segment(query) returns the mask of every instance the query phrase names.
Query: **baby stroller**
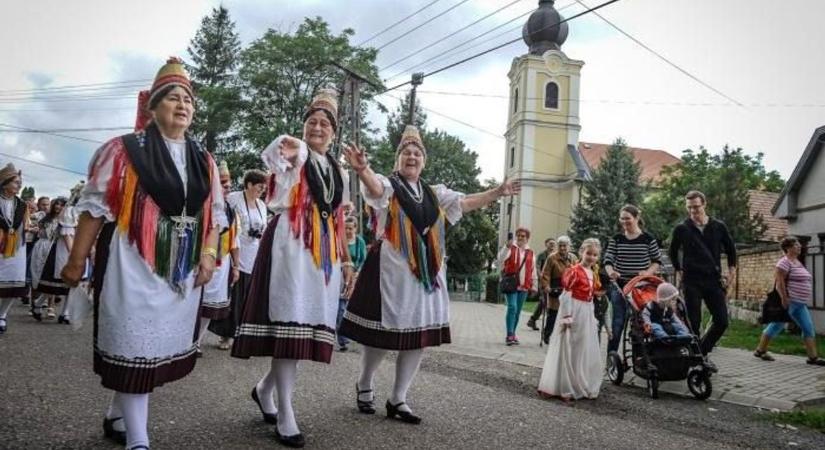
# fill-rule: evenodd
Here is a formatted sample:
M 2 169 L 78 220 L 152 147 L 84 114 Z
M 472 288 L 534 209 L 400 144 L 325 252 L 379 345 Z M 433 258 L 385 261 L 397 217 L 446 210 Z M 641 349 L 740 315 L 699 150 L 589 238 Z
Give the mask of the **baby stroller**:
M 665 281 L 655 276 L 638 276 L 629 281 L 623 289 L 623 294 L 630 307 L 631 313 L 623 330 L 612 330 L 623 334 L 620 351 L 609 352 L 607 366 L 608 379 L 615 385 L 620 385 L 627 370 L 632 369 L 635 374 L 647 381 L 647 390 L 651 398 L 658 398 L 659 381 L 670 381 L 687 380 L 688 388 L 695 398 L 702 400 L 707 399 L 712 393 L 711 372 L 705 365 L 698 338 L 694 335 L 686 336 L 675 336 L 662 339 L 657 339 L 645 332 L 641 311 L 650 302 L 655 300 L 657 287 Z M 685 320 L 685 304 L 679 298 L 675 312 L 689 328 L 689 321 Z

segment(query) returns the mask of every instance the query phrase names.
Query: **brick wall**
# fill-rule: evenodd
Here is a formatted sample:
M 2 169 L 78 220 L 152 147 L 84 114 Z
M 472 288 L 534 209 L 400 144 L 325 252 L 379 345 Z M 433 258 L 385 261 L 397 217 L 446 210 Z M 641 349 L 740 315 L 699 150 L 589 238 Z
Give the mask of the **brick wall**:
M 783 254 L 778 244 L 769 244 L 759 247 L 741 250 L 737 252 L 737 274 L 736 281 L 729 291 L 729 297 L 736 304 L 747 309 L 757 309 L 769 290 L 773 288 L 775 264 L 781 258 Z M 727 267 L 726 259 L 723 255 L 722 267 Z

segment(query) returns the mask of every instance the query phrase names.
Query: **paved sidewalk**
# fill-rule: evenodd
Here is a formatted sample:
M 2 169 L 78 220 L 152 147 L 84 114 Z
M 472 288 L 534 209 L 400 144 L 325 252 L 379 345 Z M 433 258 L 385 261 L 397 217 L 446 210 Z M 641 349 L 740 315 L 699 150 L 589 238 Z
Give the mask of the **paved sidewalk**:
M 750 351 L 718 347 L 711 355 L 720 372 L 712 377 L 713 393 L 711 398 L 734 404 L 771 409 L 789 410 L 801 404 L 825 404 L 825 368 L 806 365 L 803 357 L 776 355 L 776 362 L 766 362 L 753 357 Z M 435 348 L 441 351 L 451 352 L 521 364 L 534 367 L 543 367 L 546 346 L 539 347 L 539 332 L 531 330 L 525 325 L 529 315 L 523 313 L 517 331 L 522 345 L 507 347 L 504 342 L 505 333 L 504 324 L 505 306 L 486 303 L 451 302 L 451 327 L 453 344 Z M 660 384 L 660 390 L 674 394 L 690 396 L 686 382 L 668 382 Z M 625 375 L 625 382 L 644 387 L 645 381 L 629 373 Z

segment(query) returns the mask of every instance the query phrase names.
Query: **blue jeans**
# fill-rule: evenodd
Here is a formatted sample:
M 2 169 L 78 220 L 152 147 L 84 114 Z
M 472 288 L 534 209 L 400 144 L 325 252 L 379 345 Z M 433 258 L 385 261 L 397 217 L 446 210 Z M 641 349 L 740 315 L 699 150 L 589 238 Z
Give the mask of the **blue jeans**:
M 688 329 L 683 323 L 674 321 L 672 324 L 675 332 L 673 335 L 668 334 L 661 324 L 655 323 L 651 323 L 651 330 L 655 338 L 666 338 L 670 336 L 687 336 L 691 334 Z
M 523 305 L 527 297 L 527 291 L 518 291 L 513 293 L 505 294 L 507 306 L 506 319 L 506 329 L 508 337 L 515 335 L 515 331 Z
M 802 339 L 812 338 L 816 335 L 810 313 L 806 304 L 792 300 L 789 303 L 788 313 L 792 320 L 798 325 L 802 332 Z M 763 329 L 763 334 L 772 339 L 782 332 L 785 328 L 785 322 L 771 322 Z
M 348 299 L 339 298 L 339 303 L 336 322 L 336 328 L 339 329 L 346 309 L 348 303 Z M 344 347 L 348 345 L 349 341 L 350 340 L 343 336 L 339 333 L 336 333 L 339 347 Z
M 622 332 L 625 324 L 627 312 L 627 304 L 621 289 L 614 283 L 610 283 L 608 290 L 608 294 L 612 307 L 612 338 L 609 340 L 607 348 L 608 353 L 612 351 L 618 351 L 623 334 Z

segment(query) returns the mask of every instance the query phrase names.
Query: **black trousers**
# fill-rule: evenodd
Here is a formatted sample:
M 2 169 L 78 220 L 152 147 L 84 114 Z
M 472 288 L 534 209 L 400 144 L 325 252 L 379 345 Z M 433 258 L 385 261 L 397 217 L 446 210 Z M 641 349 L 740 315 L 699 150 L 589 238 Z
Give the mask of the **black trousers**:
M 706 333 L 701 338 L 701 349 L 704 354 L 710 353 L 729 325 L 729 317 L 725 291 L 718 277 L 709 277 L 703 280 L 684 280 L 685 299 L 690 326 L 693 332 L 698 335 L 701 330 L 701 305 L 703 300 L 711 315 L 711 325 Z
M 542 301 L 538 301 L 535 308 L 530 318 L 530 320 L 534 322 L 540 319 L 541 315 L 544 311 L 545 305 L 546 302 Z
M 553 331 L 554 325 L 559 311 L 551 308 L 547 308 L 546 315 L 546 319 L 544 328 L 544 332 L 542 337 L 544 344 L 549 344 L 549 340 L 551 335 Z

